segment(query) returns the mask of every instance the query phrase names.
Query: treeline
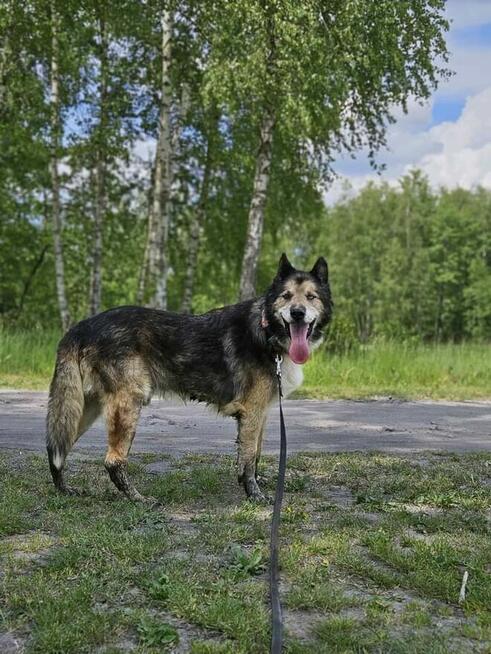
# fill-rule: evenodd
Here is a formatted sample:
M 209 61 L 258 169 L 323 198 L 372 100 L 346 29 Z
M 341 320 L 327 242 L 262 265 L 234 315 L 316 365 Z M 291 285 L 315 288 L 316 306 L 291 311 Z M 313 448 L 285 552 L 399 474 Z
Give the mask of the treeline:
M 322 188 L 330 179 L 335 155 L 366 148 L 373 162 L 397 106 L 405 107 L 409 98 L 425 100 L 448 73 L 443 0 L 410 0 L 401 4 L 390 0 L 323 1 L 257 0 L 203 2 L 164 0 L 3 0 L 0 5 L 0 321 L 19 326 L 69 324 L 82 317 L 117 304 L 135 302 L 188 311 L 252 296 L 256 281 L 263 287 L 282 246 L 298 246 L 298 234 L 323 214 Z
M 355 199 L 341 201 L 326 211 L 309 241 L 309 250 L 319 249 L 328 253 L 332 276 L 333 291 L 337 317 L 337 326 L 330 335 L 331 343 L 341 348 L 359 340 L 365 341 L 375 336 L 385 336 L 390 338 L 440 341 L 491 338 L 491 192 L 481 188 L 471 191 L 463 189 L 432 191 L 426 178 L 417 171 L 401 179 L 398 187 L 367 185 Z
M 297 221 L 269 222 L 261 258 L 259 291 L 268 285 L 275 271 L 279 252 L 286 250 L 299 267 L 307 265 L 319 254 L 328 256 L 335 307 L 335 319 L 326 344 L 336 350 L 343 350 L 376 337 L 420 341 L 459 341 L 467 339 L 491 339 L 491 192 L 482 188 L 433 191 L 426 178 L 417 170 L 401 179 L 397 186 L 368 184 L 355 198 L 343 198 L 333 207 L 325 207 L 316 194 L 303 204 L 296 204 Z M 36 227 L 23 234 L 24 223 L 14 223 L 9 230 L 3 230 L 1 246 L 5 273 L 1 281 L 2 296 L 25 305 L 20 314 L 13 311 L 3 317 L 6 324 L 52 326 L 57 324 L 56 296 L 49 251 Z M 209 221 L 206 237 L 207 247 L 202 249 L 197 270 L 193 301 L 196 312 L 236 300 L 240 269 L 234 263 L 241 255 L 240 238 L 219 229 L 220 221 Z M 142 242 L 137 223 L 122 215 L 107 225 L 119 227 L 106 233 L 106 260 L 111 262 L 106 275 L 105 297 L 109 306 L 132 302 L 138 280 Z M 87 313 L 87 288 L 90 269 L 87 258 L 87 237 L 73 225 L 67 230 L 71 264 L 67 270 L 68 287 L 71 298 L 78 298 L 80 318 Z M 185 267 L 176 266 L 170 288 L 176 291 L 183 283 Z M 19 246 L 30 260 L 26 279 L 17 274 L 24 263 L 19 254 Z M 180 293 L 170 294 L 170 307 L 179 309 Z M 178 251 L 176 239 L 173 260 L 177 261 Z

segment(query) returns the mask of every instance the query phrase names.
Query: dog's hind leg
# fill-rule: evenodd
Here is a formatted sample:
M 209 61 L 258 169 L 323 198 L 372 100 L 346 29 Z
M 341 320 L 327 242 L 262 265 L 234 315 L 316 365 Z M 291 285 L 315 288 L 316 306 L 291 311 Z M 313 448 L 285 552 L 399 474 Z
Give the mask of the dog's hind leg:
M 119 391 L 105 396 L 105 410 L 108 433 L 108 448 L 105 460 L 105 466 L 111 479 L 118 489 L 133 501 L 148 501 L 155 502 L 154 498 L 146 498 L 141 495 L 132 484 L 127 474 L 127 459 L 135 434 L 137 422 L 140 415 L 142 404 L 142 399 L 124 391 Z

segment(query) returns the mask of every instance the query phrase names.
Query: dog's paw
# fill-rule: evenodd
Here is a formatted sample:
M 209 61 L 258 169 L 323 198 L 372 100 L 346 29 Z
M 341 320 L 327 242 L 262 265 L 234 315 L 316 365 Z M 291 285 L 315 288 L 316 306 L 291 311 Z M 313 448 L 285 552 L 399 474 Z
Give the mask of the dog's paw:
M 163 502 L 152 496 L 142 496 L 142 500 L 141 501 L 150 508 L 161 508 L 164 506 Z
M 139 493 L 136 489 L 132 489 L 127 495 L 130 500 L 134 502 L 142 503 L 150 508 L 157 507 L 161 507 L 164 505 L 158 499 L 152 496 L 145 496 Z
M 248 499 L 252 502 L 260 504 L 267 504 L 271 503 L 270 498 L 265 495 L 261 490 L 254 478 L 250 478 L 244 481 L 244 486 L 246 493 Z
M 76 496 L 81 497 L 88 494 L 86 492 L 70 486 L 64 486 L 59 488 L 58 489 L 58 490 L 61 494 L 69 496 Z
M 253 492 L 248 495 L 247 498 L 250 502 L 261 505 L 267 505 L 272 504 L 273 501 L 272 498 L 266 495 L 260 491 Z

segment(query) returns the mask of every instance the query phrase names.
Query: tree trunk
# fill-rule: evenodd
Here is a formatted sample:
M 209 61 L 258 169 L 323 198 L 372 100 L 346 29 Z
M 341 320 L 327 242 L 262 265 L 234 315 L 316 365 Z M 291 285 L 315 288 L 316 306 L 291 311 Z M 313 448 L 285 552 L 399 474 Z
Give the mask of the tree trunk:
M 162 195 L 163 147 L 162 148 L 163 138 L 160 129 L 160 118 L 159 120 L 159 133 L 156 145 L 155 160 L 153 168 L 153 185 L 148 213 L 148 261 L 147 265 L 148 269 L 148 282 L 151 292 L 154 293 L 158 268 L 159 246 L 160 241 L 159 234 L 161 219 Z
M 186 313 L 191 313 L 195 275 L 197 264 L 201 236 L 206 215 L 206 208 L 208 200 L 209 188 L 209 184 L 211 173 L 210 133 L 207 140 L 204 171 L 202 185 L 198 205 L 192 219 L 189 236 L 187 259 L 187 265 L 185 277 L 183 296 L 181 304 L 181 312 Z
M 4 114 L 6 102 L 7 90 L 7 74 L 9 66 L 11 63 L 11 52 L 9 34 L 9 30 L 11 27 L 11 20 L 8 20 L 4 28 L 4 32 L 2 36 L 2 42 L 0 46 L 0 117 Z M 11 7 L 9 6 L 6 11 L 10 11 Z
M 99 56 L 100 72 L 99 95 L 99 124 L 97 128 L 96 139 L 97 156 L 96 165 L 96 200 L 94 218 L 91 287 L 90 291 L 89 308 L 90 316 L 99 313 L 101 306 L 102 284 L 103 225 L 106 208 L 106 191 L 105 187 L 106 167 L 107 110 L 107 34 L 104 17 L 99 17 L 99 26 L 100 52 Z
M 275 116 L 272 108 L 268 106 L 265 110 L 262 119 L 260 133 L 260 145 L 256 160 L 256 164 L 252 198 L 249 211 L 246 241 L 242 263 L 239 297 L 240 301 L 255 297 L 255 282 L 264 222 L 264 214 L 266 203 L 272 157 L 272 150 Z
M 167 281 L 169 264 L 167 251 L 170 216 L 171 166 L 171 127 L 170 120 L 171 98 L 171 80 L 170 76 L 171 56 L 172 16 L 168 9 L 164 9 L 161 16 L 162 34 L 162 82 L 158 149 L 156 162 L 154 196 L 153 200 L 155 229 L 157 239 L 156 248 L 156 279 L 154 300 L 153 305 L 164 310 L 167 306 Z
M 180 311 L 187 314 L 191 313 L 195 274 L 196 272 L 202 226 L 204 219 L 204 211 L 199 205 L 192 218 L 189 234 L 187 257 L 187 263 L 182 300 L 181 304 Z
M 155 164 L 152 168 L 151 182 L 149 196 L 149 203 L 147 236 L 142 264 L 140 271 L 136 299 L 137 304 L 143 303 L 148 278 L 150 273 L 155 280 L 157 269 L 157 263 L 159 247 L 158 228 L 154 219 L 153 194 L 155 182 Z M 172 160 L 169 164 L 170 168 L 169 187 L 170 199 L 173 200 L 174 188 L 174 184 L 177 177 L 178 167 L 178 155 L 180 135 L 184 118 L 189 108 L 189 99 L 184 93 L 181 101 L 181 105 L 177 116 L 175 128 L 172 132 L 171 141 Z
M 52 195 L 52 221 L 56 284 L 57 296 L 62 326 L 65 331 L 70 327 L 71 319 L 66 296 L 63 254 L 62 227 L 60 205 L 60 190 L 58 168 L 58 154 L 61 138 L 59 75 L 59 17 L 57 12 L 55 0 L 51 0 L 51 78 L 50 82 L 51 136 L 51 173 Z
M 154 221 L 153 220 L 153 191 L 155 175 L 155 168 L 152 164 L 150 178 L 150 186 L 148 192 L 148 204 L 147 227 L 147 232 L 142 263 L 140 269 L 136 297 L 136 304 L 143 304 L 145 296 L 145 291 L 148 279 L 150 263 L 150 252 L 152 240 L 151 238 L 153 230 Z

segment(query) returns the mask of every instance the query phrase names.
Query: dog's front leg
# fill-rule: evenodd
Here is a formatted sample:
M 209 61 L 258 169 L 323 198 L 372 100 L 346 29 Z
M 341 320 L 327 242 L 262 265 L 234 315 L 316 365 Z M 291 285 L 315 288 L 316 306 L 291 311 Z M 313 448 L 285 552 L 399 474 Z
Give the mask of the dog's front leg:
M 267 499 L 260 489 L 256 479 L 256 462 L 258 455 L 258 450 L 266 416 L 265 411 L 258 411 L 256 407 L 256 411 L 246 411 L 239 417 L 238 424 L 239 428 L 238 439 L 238 475 L 239 483 L 243 484 L 246 494 L 251 500 L 261 502 L 267 502 Z

